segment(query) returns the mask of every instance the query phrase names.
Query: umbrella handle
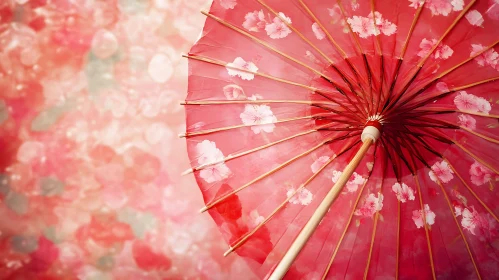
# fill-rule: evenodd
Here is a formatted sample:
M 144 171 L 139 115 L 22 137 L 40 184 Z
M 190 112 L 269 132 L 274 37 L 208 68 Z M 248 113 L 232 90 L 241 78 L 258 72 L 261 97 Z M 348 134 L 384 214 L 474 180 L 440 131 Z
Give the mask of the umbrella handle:
M 366 137 L 363 140 L 363 144 L 359 150 L 343 171 L 339 179 L 330 190 L 307 223 L 303 228 L 271 275 L 268 279 L 271 280 L 278 280 L 282 279 L 308 240 L 312 235 L 319 224 L 328 211 L 330 207 L 346 184 L 357 167 L 369 149 L 376 139 L 375 137 Z M 365 129 L 372 127 L 370 126 Z M 379 132 L 377 136 L 379 137 Z

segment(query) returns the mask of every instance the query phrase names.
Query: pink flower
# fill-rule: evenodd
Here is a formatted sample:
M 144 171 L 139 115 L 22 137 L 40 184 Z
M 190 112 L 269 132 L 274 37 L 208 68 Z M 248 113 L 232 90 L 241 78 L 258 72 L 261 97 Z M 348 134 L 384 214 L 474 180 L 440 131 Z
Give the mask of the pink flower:
M 240 86 L 233 84 L 229 85 L 224 86 L 223 90 L 225 97 L 226 95 L 227 100 L 237 100 L 246 99 L 246 97 L 244 91 Z
M 420 8 L 423 4 L 424 4 L 425 0 L 410 0 L 408 1 L 412 3 L 408 6 L 416 9 Z
M 278 120 L 274 115 L 269 106 L 265 105 L 255 105 L 247 104 L 243 113 L 240 114 L 240 118 L 245 125 L 251 125 L 251 128 L 255 134 L 259 134 L 262 131 L 269 133 L 273 131 L 275 127 L 274 123 Z
M 464 115 L 462 114 L 458 116 L 459 120 L 458 123 L 462 126 L 466 128 L 471 130 L 475 130 L 476 128 L 476 119 L 468 115 Z
M 436 87 L 439 91 L 443 93 L 445 92 L 449 92 L 449 89 L 446 83 L 444 82 L 441 82 L 437 83 Z
M 353 32 L 356 32 L 362 38 L 366 38 L 378 32 L 372 20 L 366 17 L 354 16 L 352 18 L 348 18 L 347 21 L 348 23 L 351 27 Z
M 485 114 L 489 114 L 490 110 L 491 110 L 491 106 L 490 102 L 486 100 L 487 99 L 481 97 L 477 97 L 476 99 L 476 103 L 478 108 L 478 111 Z
M 451 3 L 451 4 L 453 7 L 453 11 L 459 11 L 463 10 L 464 6 L 464 0 L 452 0 Z
M 484 20 L 481 14 L 481 13 L 476 10 L 472 10 L 468 12 L 465 17 L 471 25 L 478 26 L 482 26 L 482 25 L 484 22 Z
M 38 160 L 39 161 L 43 161 L 42 159 L 45 155 L 44 149 L 45 150 L 43 143 L 32 141 L 25 141 L 19 148 L 17 154 L 17 159 L 19 162 L 29 164 L 34 162 Z
M 325 33 L 317 23 L 313 23 L 312 28 L 313 31 L 315 35 L 318 40 L 323 40 L 326 36 L 326 34 Z
M 241 79 L 246 80 L 253 80 L 255 75 L 252 73 L 257 72 L 258 68 L 254 63 L 250 62 L 246 62 L 243 58 L 239 57 L 236 57 L 233 63 L 228 63 L 226 68 L 230 76 L 239 76 Z M 246 71 L 236 70 L 238 69 L 242 69 L 246 70 Z M 233 68 L 238 68 L 236 69 Z
M 482 53 L 474 59 L 480 66 L 484 66 L 487 65 L 495 68 L 498 63 L 499 54 L 493 49 L 490 49 Z M 470 56 L 474 56 L 484 50 L 485 48 L 483 45 L 479 44 L 472 44 L 472 50 L 470 54 Z
M 372 217 L 376 212 L 381 210 L 383 206 L 383 195 L 379 192 L 377 197 L 373 194 L 369 194 L 367 198 L 365 200 L 363 206 L 355 211 L 354 214 L 355 215 L 359 216 Z
M 426 224 L 432 226 L 435 222 L 435 220 L 436 216 L 434 212 L 430 210 L 430 208 L 428 204 L 424 204 L 424 208 Z M 417 228 L 420 228 L 424 226 L 423 215 L 423 211 L 421 210 L 415 210 L 414 209 L 412 218 Z
M 433 57 L 436 59 L 447 59 L 451 57 L 453 53 L 453 50 L 447 45 L 441 44 L 435 49 L 433 53 Z M 423 57 L 424 57 L 431 53 L 431 52 L 438 40 L 434 39 L 430 40 L 425 39 L 424 37 L 420 44 L 420 46 L 421 50 L 418 52 L 418 56 Z
M 310 204 L 311 203 L 313 199 L 313 195 L 312 194 L 308 189 L 302 188 L 293 196 L 294 190 L 292 189 L 288 190 L 286 194 L 288 198 L 291 197 L 291 198 L 288 203 L 296 204 L 300 204 L 305 206 Z
M 461 215 L 462 215 L 462 213 L 464 209 L 465 208 L 461 205 L 457 205 L 453 207 L 455 208 L 455 216 L 458 217 Z
M 342 13 L 340 8 L 338 4 L 336 4 L 332 7 L 334 8 L 328 8 L 329 16 L 332 17 L 332 23 L 335 24 L 342 18 Z
M 200 172 L 200 177 L 209 183 L 220 181 L 228 178 L 231 173 L 230 169 L 223 163 L 224 159 L 224 155 L 216 146 L 215 142 L 207 140 L 205 140 L 196 145 L 198 156 L 198 163 L 205 166 Z
M 221 6 L 225 9 L 235 9 L 233 8 L 237 5 L 237 1 L 235 0 L 221 0 L 219 1 Z
M 395 183 L 392 187 L 392 191 L 395 192 L 398 200 L 403 203 L 407 202 L 409 200 L 414 200 L 415 198 L 415 191 L 407 185 L 405 183 L 399 184 L 401 183 Z
M 454 173 L 446 161 L 441 161 L 443 162 L 436 162 L 431 168 L 431 172 L 430 170 L 429 175 L 432 181 L 437 182 L 438 182 L 439 179 L 442 183 L 447 183 L 454 178 L 453 173 Z
M 381 24 L 380 26 L 378 22 L 378 26 L 380 30 L 384 35 L 389 36 L 393 35 L 395 32 L 396 34 L 397 26 L 385 19 L 381 22 Z
M 211 183 L 224 180 L 224 179 L 228 178 L 231 173 L 230 169 L 225 165 L 225 164 L 221 163 L 219 164 L 213 165 L 203 168 L 200 172 L 200 177 L 204 179 L 207 183 Z
M 425 7 L 430 9 L 432 13 L 432 15 L 439 15 L 448 16 L 449 14 L 453 9 L 453 5 L 452 5 L 450 0 L 426 0 L 426 4 Z
M 257 11 L 251 12 L 245 15 L 245 20 L 243 23 L 243 27 L 248 30 L 254 32 L 258 32 L 265 29 L 266 22 L 265 17 L 263 10 L 259 10 L 261 11 Z
M 326 156 L 322 156 L 315 160 L 314 162 L 311 166 L 311 169 L 313 173 L 317 173 L 321 167 L 322 167 L 329 161 L 330 157 Z
M 478 108 L 477 99 L 475 95 L 469 94 L 465 91 L 461 91 L 457 93 L 459 94 L 454 98 L 454 103 L 459 110 L 462 111 L 478 112 Z
M 362 177 L 362 176 L 355 172 L 354 172 L 352 176 L 346 185 L 347 192 L 353 192 L 357 191 L 358 187 L 362 185 L 366 182 L 366 179 Z M 335 183 L 338 181 L 342 173 L 341 171 L 336 171 L 336 169 L 333 173 L 332 181 Z
M 472 183 L 477 186 L 480 186 L 491 181 L 492 177 L 492 171 L 480 163 L 475 161 L 476 162 L 471 165 L 469 172 L 471 179 Z
M 266 31 L 268 36 L 273 39 L 279 39 L 287 37 L 291 32 L 291 30 L 287 25 L 287 24 L 291 24 L 291 19 L 287 17 L 282 13 L 279 13 L 279 16 L 284 19 L 285 23 L 278 17 L 273 18 L 273 23 L 265 25 L 265 29 Z
M 480 240 L 484 240 L 489 239 L 497 234 L 497 230 L 495 229 L 497 222 L 488 214 L 481 214 L 472 207 L 462 209 L 462 217 L 461 224 L 466 230 L 470 231 L 473 235 L 478 236 Z

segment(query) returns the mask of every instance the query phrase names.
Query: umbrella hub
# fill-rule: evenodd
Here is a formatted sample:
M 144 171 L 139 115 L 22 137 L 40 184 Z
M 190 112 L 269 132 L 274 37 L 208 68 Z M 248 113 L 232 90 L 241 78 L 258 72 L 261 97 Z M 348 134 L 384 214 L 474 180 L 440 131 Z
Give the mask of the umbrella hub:
M 374 143 L 378 140 L 381 135 L 382 127 L 382 116 L 378 115 L 370 117 L 369 118 L 365 126 L 361 135 L 361 139 L 364 143 L 367 139 L 371 139 Z

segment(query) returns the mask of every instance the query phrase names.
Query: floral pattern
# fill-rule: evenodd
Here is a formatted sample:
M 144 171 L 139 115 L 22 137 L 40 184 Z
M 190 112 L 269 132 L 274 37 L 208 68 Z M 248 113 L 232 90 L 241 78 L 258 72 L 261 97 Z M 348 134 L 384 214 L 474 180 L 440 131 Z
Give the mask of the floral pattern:
M 354 213 L 354 215 L 368 217 L 372 217 L 377 211 L 381 211 L 383 206 L 383 195 L 379 192 L 377 198 L 374 194 L 370 193 L 365 199 L 363 204 L 361 208 L 357 209 Z
M 197 160 L 200 165 L 209 165 L 202 169 L 199 174 L 207 183 L 211 183 L 223 180 L 229 177 L 231 173 L 230 169 L 223 163 L 224 159 L 223 153 L 216 147 L 216 143 L 208 140 L 204 140 L 196 145 L 196 147 L 198 154 Z
M 436 47 L 431 56 L 435 59 L 440 59 L 444 60 L 450 58 L 454 51 L 447 45 L 441 44 L 437 47 Z M 437 43 L 438 42 L 436 39 L 428 40 L 425 38 L 421 41 L 420 46 L 421 50 L 418 52 L 418 56 L 422 57 L 426 57 L 429 53 L 430 54 L 433 49 Z
M 237 57 L 232 63 L 228 63 L 226 68 L 228 72 L 229 75 L 233 77 L 236 76 L 240 77 L 243 80 L 253 80 L 255 75 L 254 76 L 254 72 L 257 72 L 258 68 L 253 62 L 246 62 L 243 58 L 239 57 Z M 246 71 L 238 70 L 239 69 L 247 70 Z
M 424 219 L 423 217 L 423 211 L 421 210 L 414 210 L 412 213 L 412 218 L 415 224 L 418 229 L 424 226 L 424 221 L 425 219 L 427 225 L 430 226 L 434 224 L 435 222 L 436 217 L 435 213 L 431 210 L 428 204 L 424 204 Z
M 471 116 L 462 114 L 458 116 L 458 122 L 461 126 L 466 128 L 470 130 L 475 130 L 476 128 L 476 119 Z
M 323 40 L 326 36 L 325 32 L 322 29 L 317 23 L 313 23 L 312 26 L 312 31 L 313 31 L 315 35 L 318 40 Z
M 359 37 L 363 38 L 367 38 L 371 36 L 377 36 L 382 33 L 387 36 L 393 35 L 397 31 L 397 26 L 386 19 L 384 19 L 380 13 L 376 11 L 377 12 L 370 13 L 368 17 L 356 16 L 347 19 L 347 23 L 351 26 L 353 32 L 358 33 Z
M 329 160 L 331 158 L 327 156 L 322 156 L 315 160 L 314 162 L 311 166 L 311 169 L 313 173 L 317 173 Z
M 220 5 L 225 9 L 234 9 L 237 4 L 237 1 L 235 0 L 219 0 Z
M 364 184 L 368 180 L 364 178 L 359 174 L 355 172 L 354 172 L 349 180 L 346 185 L 346 191 L 351 193 L 352 192 L 356 192 L 360 186 Z M 343 172 L 334 170 L 333 173 L 332 181 L 335 183 L 338 181 L 342 173 Z
M 269 14 L 267 20 L 265 13 L 261 10 L 257 11 L 250 12 L 245 15 L 245 20 L 242 25 L 246 30 L 253 32 L 259 32 L 265 30 L 268 36 L 272 39 L 281 39 L 287 37 L 292 31 L 287 25 L 292 23 L 291 19 L 281 12 L 277 16 L 272 19 Z
M 289 199 L 289 203 L 294 204 L 299 204 L 304 206 L 308 205 L 312 202 L 313 198 L 313 194 L 307 189 L 306 188 L 302 188 L 295 193 L 295 189 L 289 189 L 286 194 Z
M 431 180 L 437 183 L 439 181 L 443 183 L 447 183 L 453 179 L 454 178 L 453 174 L 454 172 L 453 171 L 446 161 L 441 161 L 443 162 L 437 162 L 431 166 L 431 171 L 429 171 L 429 175 Z
M 463 10 L 464 6 L 464 0 L 408 0 L 411 2 L 409 6 L 414 8 L 418 8 L 425 4 L 424 7 L 431 10 L 433 16 L 438 15 L 448 16 L 452 11 L 457 12 Z
M 246 96 L 244 91 L 243 88 L 237 85 L 233 84 L 225 86 L 224 85 L 223 92 L 227 100 L 242 100 L 246 99 Z
M 415 198 L 415 191 L 410 187 L 404 183 L 400 184 L 401 183 L 396 183 L 392 186 L 392 190 L 396 195 L 397 199 L 401 202 L 404 203 L 410 200 L 414 200 Z
M 479 186 L 483 185 L 491 181 L 493 172 L 489 169 L 480 163 L 476 161 L 471 165 L 469 172 L 471 180 L 471 181 L 474 185 Z
M 476 26 L 483 26 L 481 25 L 485 22 L 484 21 L 483 17 L 479 11 L 475 10 L 470 10 L 465 16 L 465 17 L 470 24 Z
M 492 48 L 484 52 L 479 55 L 474 59 L 477 64 L 481 66 L 489 66 L 495 69 L 497 69 L 498 61 L 499 63 L 499 54 Z M 483 51 L 485 48 L 483 45 L 479 44 L 472 44 L 471 47 L 471 51 L 470 56 L 474 56 Z
M 463 228 L 483 241 L 488 240 L 497 235 L 497 222 L 490 214 L 480 213 L 472 206 L 470 207 L 464 207 L 460 205 L 455 207 L 456 217 L 462 216 L 461 223 Z
M 243 113 L 240 114 L 240 118 L 245 125 L 252 125 L 251 130 L 256 134 L 260 134 L 262 131 L 268 133 L 272 133 L 275 127 L 275 123 L 277 120 L 269 106 L 265 105 L 255 105 L 247 104 Z
M 472 94 L 469 94 L 465 91 L 460 91 L 454 99 L 454 103 L 459 110 L 464 111 L 475 112 L 487 114 L 491 111 L 491 103 L 484 98 L 476 96 Z

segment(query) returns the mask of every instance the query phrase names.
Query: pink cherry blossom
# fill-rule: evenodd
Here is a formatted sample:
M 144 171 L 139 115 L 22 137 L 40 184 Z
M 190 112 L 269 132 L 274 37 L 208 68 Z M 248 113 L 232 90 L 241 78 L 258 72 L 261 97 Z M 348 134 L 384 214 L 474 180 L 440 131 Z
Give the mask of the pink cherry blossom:
M 458 217 L 461 215 L 462 215 L 462 213 L 464 209 L 465 208 L 461 205 L 456 205 L 455 207 L 454 205 L 455 212 L 455 216 Z
M 452 0 L 451 3 L 451 4 L 453 7 L 453 11 L 459 11 L 463 10 L 464 6 L 464 0 Z
M 212 141 L 206 140 L 204 140 L 196 145 L 197 157 L 198 164 L 211 164 L 217 162 L 223 161 L 224 157 L 223 153 L 216 147 L 216 143 Z
M 277 120 L 269 106 L 265 105 L 255 105 L 247 104 L 243 113 L 240 114 L 240 118 L 245 125 L 251 125 L 251 128 L 255 134 L 259 134 L 262 131 L 269 133 L 274 131 L 275 126 L 274 124 Z
M 425 215 L 424 219 L 425 219 L 427 225 L 433 225 L 435 222 L 436 215 L 435 214 L 430 208 L 428 204 L 424 204 L 424 209 Z M 417 228 L 420 228 L 424 226 L 423 215 L 423 211 L 421 210 L 415 210 L 414 209 L 412 218 Z
M 338 4 L 336 4 L 332 7 L 334 8 L 328 8 L 329 16 L 332 17 L 332 23 L 335 24 L 342 18 L 342 13 L 340 8 Z
M 383 195 L 379 192 L 377 197 L 373 194 L 369 194 L 361 208 L 357 209 L 353 214 L 359 216 L 372 217 L 376 212 L 381 210 L 383 206 Z
M 408 6 L 416 9 L 417 9 L 421 7 L 425 2 L 425 0 L 410 0 L 408 1 L 412 3 Z
M 239 76 L 241 79 L 246 80 L 253 80 L 255 75 L 252 73 L 257 72 L 258 68 L 254 63 L 250 62 L 246 62 L 243 58 L 239 57 L 237 57 L 232 63 L 228 63 L 226 68 L 230 76 Z M 247 71 L 238 70 L 237 69 L 242 69 L 246 70 Z
M 453 5 L 452 5 L 450 0 L 426 0 L 426 2 L 425 7 L 431 10 L 433 16 L 434 15 L 439 15 L 448 16 L 449 14 L 453 9 Z
M 242 87 L 239 86 L 234 84 L 232 84 L 224 86 L 223 90 L 224 94 L 228 101 L 229 100 L 242 100 L 246 99 L 245 93 Z
M 465 17 L 471 25 L 478 26 L 482 26 L 482 25 L 484 22 L 484 20 L 480 12 L 476 10 L 472 10 L 468 12 Z
M 432 54 L 433 58 L 438 59 L 447 59 L 451 57 L 454 51 L 447 45 L 441 44 L 437 47 L 436 47 Z M 420 44 L 420 46 L 421 50 L 418 52 L 418 56 L 423 57 L 427 56 L 432 50 L 434 47 L 436 43 L 437 45 L 438 40 L 434 39 L 430 40 L 425 39 L 424 37 Z
M 471 116 L 462 114 L 458 116 L 459 120 L 458 121 L 459 124 L 464 127 L 471 130 L 475 130 L 476 128 L 476 119 Z
M 472 183 L 477 186 L 480 186 L 491 181 L 492 179 L 492 171 L 480 163 L 476 161 L 471 165 L 469 172 L 471 179 Z
M 497 222 L 488 214 L 480 214 L 472 205 L 471 207 L 462 209 L 462 217 L 461 224 L 466 230 L 470 231 L 473 235 L 478 236 L 480 240 L 484 240 L 489 239 L 497 234 L 496 226 Z
M 322 167 L 329 161 L 330 157 L 326 156 L 322 156 L 315 160 L 314 162 L 311 166 L 311 169 L 313 173 L 317 173 L 321 167 Z
M 261 11 L 257 11 L 251 12 L 245 15 L 245 20 L 243 23 L 243 27 L 248 30 L 254 32 L 258 32 L 265 29 L 265 25 L 267 24 L 263 10 L 259 10 Z
M 266 30 L 268 36 L 273 39 L 279 39 L 287 37 L 291 32 L 291 30 L 287 25 L 287 24 L 291 24 L 291 20 L 288 16 L 287 18 L 283 13 L 279 13 L 280 18 L 276 16 L 273 20 L 273 23 L 265 25 L 265 32 Z M 284 21 L 280 20 L 282 18 Z
M 499 54 L 493 49 L 490 49 L 479 55 L 474 59 L 477 64 L 481 66 L 490 66 L 495 68 L 498 63 Z M 472 50 L 469 56 L 474 56 L 484 50 L 485 48 L 483 45 L 479 44 L 471 44 Z
M 364 38 L 366 38 L 378 32 L 372 20 L 366 17 L 354 16 L 352 18 L 348 18 L 347 21 L 348 23 L 351 27 L 353 32 L 358 33 L 359 37 Z
M 206 167 L 201 170 L 199 174 L 201 178 L 203 178 L 207 183 L 211 183 L 223 180 L 227 178 L 228 178 L 231 173 L 230 169 L 225 165 L 225 164 L 221 163 L 219 164 L 213 165 Z
M 485 99 L 486 98 L 481 97 L 477 97 L 476 100 L 477 107 L 479 112 L 486 114 L 490 114 L 489 113 L 491 109 L 491 105 L 490 102 Z
M 287 191 L 287 194 L 286 194 L 288 198 L 291 197 L 289 201 L 289 203 L 296 204 L 300 204 L 305 206 L 310 204 L 313 200 L 313 196 L 311 192 L 307 189 L 306 188 L 302 188 L 293 195 L 294 191 L 296 190 L 291 189 Z
M 437 83 L 436 87 L 439 91 L 443 93 L 445 92 L 449 92 L 449 89 L 446 83 L 444 82 L 441 82 Z
M 425 39 L 427 38 L 423 38 L 419 46 L 420 46 L 421 50 L 419 51 L 417 55 L 421 57 L 424 57 L 428 55 L 431 51 L 434 46 L 437 42 L 437 40 L 436 39 L 430 40 L 432 41 Z
M 352 176 L 348 182 L 347 181 L 346 188 L 347 192 L 353 192 L 357 191 L 359 186 L 363 185 L 366 181 L 366 179 L 362 177 L 362 176 L 355 172 L 352 175 Z M 333 171 L 332 181 L 335 183 L 338 181 L 342 173 L 341 171 L 335 171 L 337 170 Z
M 477 100 L 476 96 L 469 94 L 465 91 L 460 91 L 454 99 L 454 103 L 459 110 L 464 111 L 476 112 L 478 111 L 478 107 Z
M 326 34 L 325 33 L 317 23 L 313 23 L 312 25 L 312 29 L 315 35 L 318 40 L 323 40 L 326 36 Z
M 378 25 L 379 28 L 382 33 L 387 36 L 390 36 L 396 33 L 397 27 L 395 24 L 385 19 L 381 22 L 381 25 Z
M 235 9 L 233 8 L 237 5 L 237 1 L 235 0 L 220 0 L 219 2 L 221 6 L 225 9 Z
M 436 163 L 432 165 L 431 170 L 429 173 L 429 175 L 432 181 L 437 182 L 438 182 L 438 180 L 443 183 L 447 183 L 454 178 L 453 173 L 454 173 L 446 161 L 441 161 L 443 162 L 436 162 Z
M 414 200 L 415 198 L 415 191 L 407 185 L 405 183 L 399 184 L 401 183 L 395 183 L 392 187 L 392 191 L 395 192 L 398 200 L 403 203 L 407 202 L 409 200 Z

